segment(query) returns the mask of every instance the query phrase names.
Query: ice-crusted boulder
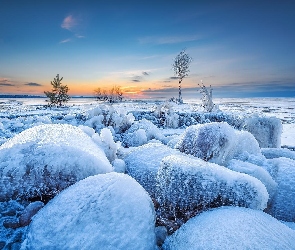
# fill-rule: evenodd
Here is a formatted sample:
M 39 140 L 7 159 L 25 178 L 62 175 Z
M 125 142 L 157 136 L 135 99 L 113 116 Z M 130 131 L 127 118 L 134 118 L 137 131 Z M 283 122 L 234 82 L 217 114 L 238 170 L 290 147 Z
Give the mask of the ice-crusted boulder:
M 169 155 L 180 154 L 180 152 L 176 150 L 162 144 L 158 143 L 148 143 L 133 150 L 124 158 L 126 166 L 126 173 L 127 173 L 140 183 L 151 196 L 154 197 L 156 188 L 156 180 L 157 172 L 161 164 L 161 160 L 165 157 Z
M 246 130 L 253 134 L 256 139 L 258 142 L 260 147 L 263 148 L 278 148 L 281 146 L 281 142 L 282 126 L 281 120 L 275 117 L 262 117 L 254 116 L 245 120 L 243 127 Z
M 225 165 L 231 158 L 238 157 L 242 152 L 247 152 L 251 154 L 261 154 L 259 146 L 257 142 L 253 136 L 249 132 L 236 130 L 226 123 L 224 122 L 219 123 L 215 122 L 212 123 L 193 125 L 187 128 L 176 145 L 175 148 L 179 149 L 180 151 L 194 156 L 210 162 L 216 163 L 221 165 Z
M 151 122 L 145 119 L 142 119 L 142 120 L 134 122 L 128 130 L 123 134 L 122 139 L 122 144 L 125 146 L 139 146 L 140 143 L 146 139 L 148 141 L 153 139 L 162 140 L 165 138 L 162 134 L 160 130 Z M 137 140 L 133 137 L 138 136 L 141 138 Z M 142 130 L 145 131 L 145 136 L 142 132 Z
M 260 180 L 265 186 L 267 190 L 270 197 L 271 199 L 275 193 L 277 189 L 277 184 L 271 176 L 269 172 L 265 169 L 262 167 L 248 162 L 244 162 L 239 160 L 232 159 L 226 167 L 234 171 L 247 174 L 256 178 Z
M 154 250 L 156 245 L 154 219 L 155 214 L 152 201 L 146 192 L 134 179 L 127 175 L 116 173 L 109 173 L 89 177 L 78 182 L 62 192 L 52 200 L 34 216 L 32 222 L 29 227 L 26 239 L 22 245 L 22 249 L 57 249 L 61 250 L 74 249 L 83 249 L 94 250 L 98 249 L 113 250 L 121 249 L 148 250 Z
M 278 183 L 277 191 L 273 198 L 273 200 L 267 211 L 269 214 L 280 220 L 286 221 L 295 222 L 295 160 L 290 159 L 281 157 L 283 158 L 277 158 L 269 160 L 269 161 L 276 169 L 275 181 Z
M 295 152 L 292 151 L 288 149 L 284 148 L 262 148 L 261 151 L 264 156 L 268 159 L 278 158 L 282 157 L 289 158 L 295 160 Z
M 228 205 L 239 206 L 262 210 L 266 208 L 269 197 L 268 193 L 262 182 L 255 178 L 246 174 L 236 172 L 213 163 L 209 163 L 197 158 L 181 155 L 172 155 L 164 158 L 157 174 L 157 199 L 160 205 L 165 211 L 162 215 L 169 214 L 176 214 L 176 218 L 184 218 L 184 222 L 188 214 L 190 218 L 195 213 L 213 207 Z
M 112 171 L 112 167 L 103 151 L 80 128 L 69 125 L 61 124 L 50 124 L 46 125 L 42 125 L 31 128 L 22 132 L 0 146 L 0 201 L 19 198 L 24 199 L 51 197 L 62 190 L 76 182 L 89 176 Z
M 172 235 L 166 238 L 163 247 L 164 250 L 184 250 L 207 249 L 290 249 L 294 249 L 295 245 L 295 231 L 289 228 L 285 225 L 269 215 L 261 211 L 238 207 L 222 207 L 205 212 L 191 219 Z

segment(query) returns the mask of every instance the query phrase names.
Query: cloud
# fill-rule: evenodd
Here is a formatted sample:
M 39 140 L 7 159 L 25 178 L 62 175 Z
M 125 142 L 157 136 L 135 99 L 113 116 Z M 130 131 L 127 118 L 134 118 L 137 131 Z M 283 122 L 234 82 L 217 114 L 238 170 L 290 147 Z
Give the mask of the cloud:
M 66 39 L 59 42 L 61 43 L 66 43 L 71 41 L 71 38 Z
M 145 76 L 148 76 L 149 74 L 149 73 L 145 71 L 141 73 Z
M 174 44 L 188 42 L 199 40 L 200 40 L 200 36 L 194 35 L 187 35 L 185 36 L 165 36 L 163 37 L 149 36 L 141 38 L 138 39 L 139 43 L 144 44 L 150 44 L 148 43 L 157 44 Z
M 173 76 L 168 79 L 173 80 L 175 80 L 179 78 L 175 76 L 174 76 Z
M 4 86 L 8 87 L 12 86 L 16 86 L 13 82 L 5 78 L 0 78 L 0 86 Z
M 73 28 L 77 26 L 78 22 L 76 18 L 73 17 L 73 15 L 68 15 L 63 21 L 61 25 L 61 27 L 64 29 L 68 29 L 66 30 L 72 31 Z
M 138 79 L 134 79 L 131 81 L 136 82 L 142 82 Z
M 30 86 L 36 86 L 34 87 L 44 86 L 41 84 L 31 82 L 27 83 L 26 83 L 23 85 Z

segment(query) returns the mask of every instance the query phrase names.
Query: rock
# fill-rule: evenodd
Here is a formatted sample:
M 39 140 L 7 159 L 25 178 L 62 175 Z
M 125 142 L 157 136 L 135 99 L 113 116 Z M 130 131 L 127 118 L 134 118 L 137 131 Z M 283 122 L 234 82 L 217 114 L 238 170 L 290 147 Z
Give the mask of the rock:
M 31 203 L 24 209 L 24 210 L 21 214 L 19 218 L 19 223 L 21 227 L 23 227 L 29 225 L 33 216 L 43 207 L 44 207 L 44 203 L 40 201 L 35 202 Z
M 19 221 L 15 218 L 8 218 L 3 221 L 3 226 L 6 228 L 10 228 L 15 229 L 20 227 Z

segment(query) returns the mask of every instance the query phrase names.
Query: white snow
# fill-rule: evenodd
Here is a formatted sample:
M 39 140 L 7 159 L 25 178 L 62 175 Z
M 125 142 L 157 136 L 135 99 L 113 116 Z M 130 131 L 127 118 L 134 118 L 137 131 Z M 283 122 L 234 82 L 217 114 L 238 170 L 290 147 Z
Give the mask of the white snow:
M 110 250 L 124 249 L 135 250 L 153 250 L 156 248 L 154 223 L 155 215 L 153 204 L 150 198 L 144 189 L 133 179 L 127 175 L 115 173 L 109 173 L 89 177 L 83 180 L 78 182 L 62 192 L 51 201 L 33 217 L 33 220 L 29 227 L 26 239 L 22 245 L 22 249 L 60 249 L 58 250 L 79 249 L 95 250 L 99 249 Z
M 52 196 L 77 181 L 89 176 L 112 171 L 112 167 L 102 150 L 79 128 L 70 125 L 54 124 L 36 126 L 24 131 L 9 140 L 0 147 L 0 201 L 19 198 L 21 197 L 25 199 L 36 197 L 41 197 L 45 195 Z
M 207 249 L 221 250 L 224 249 L 265 249 L 270 250 L 283 249 L 287 250 L 295 249 L 295 231 L 289 228 L 285 225 L 264 212 L 245 208 L 235 207 L 221 207 L 201 214 L 191 219 L 172 235 L 168 237 L 164 243 L 163 248 L 165 250 L 184 250 Z
M 282 157 L 289 158 L 295 160 L 295 152 L 292 151 L 288 149 L 282 148 L 262 148 L 261 151 L 264 156 L 268 159 L 278 158 Z

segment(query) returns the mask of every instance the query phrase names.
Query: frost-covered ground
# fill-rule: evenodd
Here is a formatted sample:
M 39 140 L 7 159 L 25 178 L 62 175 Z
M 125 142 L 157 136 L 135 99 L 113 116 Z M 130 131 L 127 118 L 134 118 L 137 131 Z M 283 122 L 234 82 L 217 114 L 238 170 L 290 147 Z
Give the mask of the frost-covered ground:
M 152 100 L 128 101 L 111 105 L 90 99 L 73 99 L 63 108 L 46 108 L 44 98 L 32 99 L 0 99 L 0 249 L 195 249 L 234 249 L 238 246 L 243 249 L 295 249 L 295 143 L 295 98 L 215 99 L 220 110 L 213 113 L 204 113 L 198 100 L 188 100 L 184 105 Z

